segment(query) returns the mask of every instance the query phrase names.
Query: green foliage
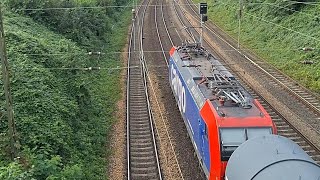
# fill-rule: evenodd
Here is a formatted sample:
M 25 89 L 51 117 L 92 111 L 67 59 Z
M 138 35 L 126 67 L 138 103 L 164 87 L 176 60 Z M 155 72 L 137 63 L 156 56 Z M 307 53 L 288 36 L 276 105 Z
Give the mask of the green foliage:
M 300 11 L 301 10 L 305 7 L 306 7 L 306 3 L 309 3 L 316 2 L 316 0 L 301 0 L 293 1 L 273 0 L 267 0 L 263 1 L 259 0 L 248 0 L 245 2 L 249 5 L 247 7 L 250 9 L 256 9 L 254 10 L 264 11 L 269 15 L 276 17 L 280 16 L 287 16 L 295 13 Z M 265 3 L 263 4 L 258 4 L 260 3 Z
M 121 71 L 108 69 L 121 65 L 119 54 L 89 55 L 88 51 L 98 51 L 105 52 L 121 50 L 125 42 L 127 26 L 130 21 L 130 11 L 122 12 L 121 16 L 116 11 L 112 11 L 101 8 L 96 10 L 80 9 L 58 11 L 20 11 L 16 13 L 14 9 L 25 8 L 36 8 L 90 6 L 97 6 L 112 2 L 102 0 L 72 1 L 56 0 L 40 1 L 23 1 L 7 0 L 7 10 L 5 14 L 5 27 L 7 43 L 8 58 L 10 62 L 11 85 L 17 130 L 21 145 L 19 157 L 21 157 L 17 162 L 11 163 L 8 159 L 8 151 L 6 134 L 7 128 L 5 118 L 0 119 L 0 179 L 46 179 L 50 180 L 57 179 L 106 179 L 106 154 L 108 141 L 107 137 L 110 131 L 114 118 L 115 105 L 120 97 L 120 86 L 118 82 Z M 3 92 L 0 90 L 0 107 L 4 107 L 3 102 Z M 89 70 L 88 67 L 102 67 L 102 70 Z M 0 79 L 0 86 L 4 85 Z M 114 19 L 115 14 L 119 15 Z
M 25 171 L 21 164 L 20 164 L 17 162 L 13 162 L 8 165 L 3 167 L 0 167 L 0 179 L 11 180 L 23 180 L 27 179 L 34 180 L 34 178 L 32 178 L 33 174 L 32 169 L 28 171 Z
M 262 1 L 250 0 L 244 0 L 244 11 L 241 22 L 241 40 L 242 44 L 250 48 L 273 65 L 315 92 L 320 93 L 320 33 L 319 29 L 320 21 L 320 6 L 316 5 L 307 5 L 307 3 L 320 2 L 315 0 L 286 1 L 278 0 L 266 0 Z M 217 0 L 213 3 L 208 1 L 210 5 L 209 12 L 209 17 L 221 27 L 224 29 L 236 39 L 238 35 L 238 18 L 237 14 L 239 9 L 239 2 L 232 0 Z M 311 47 L 316 49 L 310 52 L 305 52 L 300 49 L 306 47 Z M 314 61 L 313 65 L 307 65 L 300 63 L 305 60 Z
M 121 12 L 125 9 L 122 7 L 117 8 L 105 7 L 112 5 L 114 6 L 127 4 L 129 2 L 124 0 L 112 2 L 111 0 L 48 0 L 44 1 L 40 0 L 37 1 L 33 0 L 27 0 L 23 1 L 17 0 L 6 0 L 5 2 L 10 9 L 24 15 L 28 15 L 38 22 L 42 23 L 59 33 L 64 35 L 69 39 L 71 39 L 87 49 L 100 50 L 104 49 L 105 44 L 108 40 L 107 37 L 112 28 L 112 24 L 121 20 Z M 91 8 L 85 9 L 76 7 L 98 7 L 101 6 L 101 8 Z M 32 9 L 46 9 L 49 8 L 55 8 L 57 9 L 45 10 L 29 10 Z M 70 9 L 60 9 L 58 8 L 72 8 Z

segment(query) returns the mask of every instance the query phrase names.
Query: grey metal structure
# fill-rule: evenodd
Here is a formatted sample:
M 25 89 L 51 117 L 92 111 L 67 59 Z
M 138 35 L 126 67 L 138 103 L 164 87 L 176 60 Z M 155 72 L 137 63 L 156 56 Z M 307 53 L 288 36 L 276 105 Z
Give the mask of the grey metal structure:
M 269 135 L 250 139 L 237 148 L 230 157 L 226 171 L 226 180 L 320 180 L 320 166 L 315 163 L 302 149 L 301 147 L 289 139 L 276 135 Z
M 173 54 L 173 59 L 180 59 L 183 61 L 176 62 L 180 72 L 192 93 L 200 109 L 204 103 L 204 99 L 210 99 L 214 107 L 220 112 L 219 115 L 224 116 L 240 117 L 257 116 L 264 116 L 259 109 L 254 103 L 253 97 L 248 93 L 228 70 L 224 66 L 221 62 L 199 44 L 197 43 L 186 43 L 176 49 L 178 53 Z

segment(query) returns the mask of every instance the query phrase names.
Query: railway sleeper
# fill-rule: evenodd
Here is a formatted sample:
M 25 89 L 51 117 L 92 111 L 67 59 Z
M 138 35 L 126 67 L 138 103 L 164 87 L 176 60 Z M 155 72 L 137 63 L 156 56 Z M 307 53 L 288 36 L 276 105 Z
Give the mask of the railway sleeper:
M 130 135 L 130 138 L 145 138 L 150 137 L 150 134 L 134 134 Z
M 143 121 L 131 121 L 130 124 L 130 126 L 139 127 L 147 127 L 145 126 L 149 127 L 150 126 L 149 122 Z
M 295 132 L 284 132 L 282 133 L 277 133 L 279 134 L 288 138 L 289 138 L 289 139 L 298 137 L 297 133 Z
M 316 155 L 311 155 L 311 157 L 315 159 L 320 160 L 320 154 L 314 154 Z
M 154 150 L 153 146 L 143 147 L 135 147 L 131 146 L 130 149 L 132 151 L 141 151 Z
M 153 147 L 153 143 L 151 142 L 151 138 L 149 142 L 144 142 L 144 143 L 133 141 L 135 142 L 130 142 L 130 144 L 133 148 L 133 146 L 136 147 Z
M 129 153 L 133 156 L 144 156 L 149 155 L 147 156 L 151 156 L 155 153 L 152 151 L 132 151 Z
M 136 126 L 130 125 L 130 130 L 133 131 L 147 130 L 150 130 L 150 126 L 149 125 L 143 126 Z
M 130 98 L 145 98 L 145 91 L 141 92 L 137 93 L 138 92 L 135 93 L 131 92 L 130 94 Z
M 138 92 L 141 91 L 139 92 L 143 91 L 144 92 L 145 91 L 145 87 L 143 82 L 135 82 L 134 84 L 130 84 L 129 89 L 132 91 L 130 93 Z
M 290 126 L 286 124 L 282 125 L 277 125 L 278 132 L 280 128 L 281 129 L 282 129 L 283 132 L 284 130 L 289 128 L 290 128 Z M 285 129 L 284 129 L 284 128 L 285 128 Z
M 312 147 L 310 145 L 306 144 L 304 145 L 299 145 L 301 148 L 305 150 L 306 149 L 310 149 Z
M 277 125 L 281 125 L 279 126 L 284 125 L 288 125 L 288 124 L 280 119 L 273 119 L 273 122 Z
M 299 145 L 301 147 L 306 146 L 310 146 L 307 142 L 302 140 L 303 141 L 295 141 L 295 143 Z
M 140 144 L 142 145 L 140 146 L 148 146 L 153 144 L 151 142 L 150 144 L 151 138 L 146 138 L 144 139 L 131 139 L 131 145 Z
M 310 156 L 318 154 L 314 149 L 305 149 L 304 151 Z
M 129 105 L 130 104 L 131 105 L 132 104 L 136 106 L 137 105 L 142 106 L 140 105 L 145 105 L 146 103 L 146 101 L 136 101 L 135 99 L 134 103 L 130 101 Z
M 146 174 L 144 173 L 140 174 L 136 173 L 132 173 L 132 175 L 131 173 L 132 179 L 145 180 L 150 180 L 152 178 L 157 179 L 158 175 L 157 173 L 150 173 Z
M 144 87 L 144 82 L 142 78 L 136 79 L 138 78 L 132 78 L 134 79 L 130 79 L 130 86 L 128 87 L 135 87 L 140 88 Z
M 296 132 L 292 129 L 289 129 L 289 126 L 287 125 L 283 126 L 277 126 L 278 130 L 277 129 L 278 133 L 294 133 Z M 281 129 L 284 128 L 286 129 Z
M 278 122 L 283 122 L 283 125 L 284 124 L 288 124 L 282 121 L 282 120 L 279 116 L 275 115 L 277 116 L 271 116 L 272 119 L 275 123 L 275 121 Z
M 135 135 L 148 134 L 150 135 L 150 130 L 143 130 L 139 131 L 133 131 L 129 134 L 131 135 Z
M 135 159 L 134 157 L 134 159 L 130 161 L 130 164 L 135 167 L 143 167 L 143 166 L 147 167 L 155 164 L 155 162 L 154 157 L 152 160 L 148 161 L 134 161 Z
M 156 170 L 157 170 L 157 168 L 153 166 L 149 166 L 151 167 L 132 167 L 131 170 L 135 172 L 140 171 L 147 172 L 152 171 L 152 172 Z
M 150 161 L 148 162 L 153 162 L 154 165 L 155 163 L 155 157 L 153 156 L 142 156 L 144 157 L 139 156 L 139 157 L 132 156 L 130 157 L 132 161 L 141 161 L 145 162 Z
M 136 112 L 131 112 L 130 115 L 130 117 L 138 117 L 142 118 L 145 117 L 149 117 L 149 112 L 147 111 L 143 111 L 139 112 L 135 111 Z
M 139 110 L 143 109 L 147 109 L 147 105 L 145 104 L 141 104 L 143 105 L 134 105 L 129 108 L 131 109 L 135 109 Z
M 294 136 L 290 137 L 286 137 L 289 139 L 295 142 L 299 139 L 299 140 L 303 139 L 299 136 Z
M 134 138 L 131 138 L 132 143 L 140 143 L 138 144 L 142 143 L 141 144 L 145 143 L 149 143 L 151 139 L 151 137 L 147 138 L 141 139 Z
M 131 118 L 129 118 L 131 124 L 132 123 L 144 123 L 148 122 L 149 124 L 149 117 L 144 118 L 140 118 L 139 116 L 139 118 L 133 117 Z
M 140 84 L 142 85 L 131 85 L 130 87 L 135 89 L 133 89 L 134 91 L 130 93 L 134 94 L 133 93 L 141 92 L 145 92 L 145 89 L 144 84 Z

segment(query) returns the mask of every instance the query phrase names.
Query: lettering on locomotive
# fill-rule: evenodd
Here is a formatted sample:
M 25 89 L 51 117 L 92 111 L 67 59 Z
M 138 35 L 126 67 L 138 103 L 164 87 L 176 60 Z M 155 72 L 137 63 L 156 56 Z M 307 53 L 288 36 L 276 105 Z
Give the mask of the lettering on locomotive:
M 179 75 L 178 75 L 176 70 L 172 64 L 171 69 L 171 84 L 173 88 L 173 90 L 175 94 L 178 98 L 178 105 L 180 112 L 181 112 L 185 113 L 186 109 L 186 95 L 184 86 L 182 85 L 182 81 L 180 80 Z

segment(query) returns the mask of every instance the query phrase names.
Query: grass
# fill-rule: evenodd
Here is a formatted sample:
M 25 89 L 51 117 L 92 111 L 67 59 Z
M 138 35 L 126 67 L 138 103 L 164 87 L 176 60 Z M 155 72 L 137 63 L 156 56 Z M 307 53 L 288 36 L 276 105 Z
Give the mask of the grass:
M 288 6 L 284 10 L 285 4 L 276 5 L 264 4 L 253 4 L 247 3 L 244 7 L 244 11 L 241 24 L 241 43 L 243 48 L 246 47 L 251 49 L 258 55 L 274 66 L 316 93 L 320 93 L 320 33 L 319 29 L 320 21 L 320 16 L 319 14 L 320 6 L 312 6 L 294 7 Z M 239 7 L 238 2 L 233 0 L 217 0 L 215 1 L 208 1 L 208 15 L 210 19 L 236 39 L 238 38 L 238 18 L 237 14 Z M 310 52 L 305 52 L 301 50 L 304 47 L 311 47 L 316 49 Z M 311 65 L 302 64 L 304 60 L 312 61 L 315 63 Z M 201 2 L 198 0 L 194 0 L 194 2 Z

